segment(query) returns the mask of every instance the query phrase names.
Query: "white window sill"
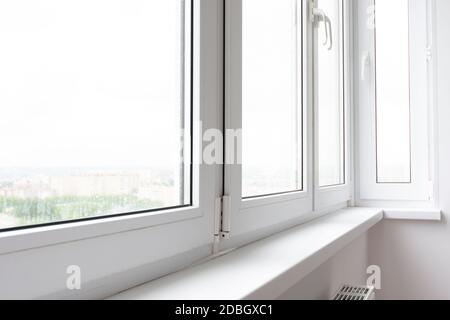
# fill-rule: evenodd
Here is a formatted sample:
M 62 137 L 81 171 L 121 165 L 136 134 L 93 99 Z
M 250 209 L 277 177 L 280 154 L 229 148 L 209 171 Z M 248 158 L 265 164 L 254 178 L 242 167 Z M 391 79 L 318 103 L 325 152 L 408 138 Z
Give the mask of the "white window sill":
M 276 298 L 295 283 L 303 278 L 383 219 L 383 210 L 372 208 L 349 208 L 321 218 L 243 247 L 224 255 L 174 274 L 165 277 L 131 289 L 111 297 L 109 299 L 133 299 L 150 300 L 154 299 L 193 300 L 207 299 L 214 300 L 267 299 Z
M 439 209 L 384 209 L 384 219 L 391 220 L 407 220 L 428 221 L 441 221 L 442 215 L 442 211 Z

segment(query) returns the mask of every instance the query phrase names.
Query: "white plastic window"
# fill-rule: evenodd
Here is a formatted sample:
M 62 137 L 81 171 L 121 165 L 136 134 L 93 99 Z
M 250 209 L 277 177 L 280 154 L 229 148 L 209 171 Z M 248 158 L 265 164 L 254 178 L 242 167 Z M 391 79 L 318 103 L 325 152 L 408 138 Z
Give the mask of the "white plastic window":
M 118 214 L 122 214 L 191 205 L 190 139 L 181 139 L 189 131 L 191 106 L 190 99 L 190 24 L 190 1 L 174 0 L 141 0 L 119 1 L 93 0 L 67 1 L 41 0 L 0 1 L 0 102 L 2 109 L 0 120 L 0 145 L 3 153 L 0 159 L 0 229 L 43 224 Z

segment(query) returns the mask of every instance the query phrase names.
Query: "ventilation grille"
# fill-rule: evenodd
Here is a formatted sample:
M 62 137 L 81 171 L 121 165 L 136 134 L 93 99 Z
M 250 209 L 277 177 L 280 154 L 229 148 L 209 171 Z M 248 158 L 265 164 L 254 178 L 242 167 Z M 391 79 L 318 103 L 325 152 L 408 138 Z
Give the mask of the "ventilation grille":
M 337 301 L 348 300 L 374 300 L 375 295 L 374 294 L 374 289 L 373 287 L 363 286 L 354 286 L 344 285 L 334 297 L 333 300 L 339 300 Z

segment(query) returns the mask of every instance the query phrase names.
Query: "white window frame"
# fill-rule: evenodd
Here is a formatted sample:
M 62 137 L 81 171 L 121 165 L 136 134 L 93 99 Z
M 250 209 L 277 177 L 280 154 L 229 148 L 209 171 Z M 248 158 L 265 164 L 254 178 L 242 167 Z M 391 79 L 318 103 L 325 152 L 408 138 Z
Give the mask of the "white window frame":
M 306 221 L 327 213 L 347 206 L 352 198 L 353 191 L 351 126 L 352 121 L 351 108 L 352 97 L 350 93 L 351 67 L 349 56 L 344 57 L 346 66 L 345 75 L 346 83 L 343 89 L 345 98 L 345 138 L 346 142 L 345 155 L 345 184 L 337 186 L 318 189 L 317 152 L 313 146 L 315 140 L 317 124 L 313 117 L 315 107 L 314 102 L 313 67 L 314 55 L 318 53 L 314 49 L 314 33 L 317 40 L 317 30 L 311 22 L 310 9 L 316 3 L 312 0 L 298 0 L 302 7 L 303 17 L 303 37 L 304 41 L 303 50 L 303 103 L 304 123 L 303 127 L 304 187 L 302 191 L 246 199 L 242 199 L 242 166 L 234 164 L 225 164 L 224 192 L 228 202 L 226 206 L 227 224 L 227 236 L 233 244 L 240 243 L 242 239 L 248 239 L 251 233 L 273 230 Z M 241 130 L 242 126 L 242 6 L 242 0 L 226 0 L 225 73 L 225 129 Z M 345 44 L 350 49 L 350 23 L 351 7 L 349 4 L 343 12 L 345 24 L 343 31 L 346 35 Z M 225 243 L 224 247 L 230 246 Z M 229 141 L 225 143 L 235 143 Z
M 312 212 L 312 151 L 311 134 L 312 130 L 309 88 L 305 86 L 309 83 L 307 76 L 310 72 L 303 72 L 303 117 L 304 121 L 303 128 L 303 139 L 304 153 L 303 170 L 304 174 L 303 181 L 304 190 L 295 192 L 246 199 L 242 199 L 242 164 L 225 164 L 224 189 L 225 195 L 229 197 L 230 230 L 229 238 L 242 237 L 249 233 L 275 226 L 289 221 L 293 221 Z M 225 49 L 225 80 L 225 127 L 229 129 L 238 130 L 242 129 L 242 4 L 242 0 L 225 0 L 225 7 Z M 302 31 L 305 38 L 310 40 L 310 25 L 306 13 L 304 15 Z M 309 46 L 303 46 L 303 62 L 307 62 L 309 55 L 305 49 Z M 299 11 L 307 12 L 306 5 L 308 1 L 299 1 L 303 8 L 298 8 Z M 227 140 L 226 145 L 235 142 Z
M 315 210 L 320 212 L 338 206 L 345 207 L 353 198 L 353 152 L 352 127 L 353 129 L 352 104 L 353 101 L 351 88 L 352 78 L 351 48 L 352 48 L 351 34 L 352 16 L 352 1 L 340 0 L 341 4 L 341 16 L 343 20 L 341 24 L 342 30 L 339 30 L 339 40 L 341 59 L 342 63 L 340 68 L 344 79 L 341 82 L 341 99 L 344 115 L 344 182 L 340 185 L 320 187 L 319 178 L 319 170 L 318 161 L 315 161 L 316 166 L 315 175 Z M 316 116 L 314 120 L 315 136 L 315 146 L 319 145 L 319 120 Z M 318 47 L 322 45 L 319 40 L 314 43 L 314 60 L 318 61 Z M 317 99 L 318 90 L 315 90 L 314 109 L 315 115 L 319 114 Z M 319 39 L 319 32 L 318 28 L 314 28 L 315 35 L 313 39 Z M 315 148 L 315 159 L 319 159 L 319 148 Z M 318 81 L 315 77 L 315 87 L 318 88 Z M 318 63 L 314 63 L 314 66 L 317 71 Z M 317 0 L 313 0 L 314 5 L 317 6 Z M 336 33 L 334 29 L 334 36 L 336 39 Z
M 82 284 L 91 284 L 104 278 L 141 266 L 147 266 L 151 271 L 145 281 L 167 274 L 211 254 L 214 236 L 214 201 L 221 193 L 220 165 L 203 165 L 200 160 L 203 148 L 202 133 L 193 129 L 193 168 L 192 185 L 193 203 L 191 207 L 169 210 L 163 210 L 150 213 L 100 219 L 12 231 L 0 233 L 0 263 L 2 270 L 0 277 L 0 297 L 41 298 L 57 292 L 59 296 L 71 296 L 76 293 L 67 291 L 63 278 L 53 276 L 57 274 L 64 275 L 69 265 L 78 265 L 85 270 Z M 221 0 L 192 0 L 194 13 L 193 28 L 193 114 L 194 124 L 201 120 L 204 129 L 221 127 L 222 75 L 221 67 L 222 63 L 221 20 L 223 16 Z M 30 279 L 46 279 L 35 286 Z M 13 274 L 28 275 L 19 279 Z M 183 255 L 183 259 L 174 259 L 179 255 Z M 111 283 L 112 288 L 121 284 Z M 130 279 L 130 281 L 142 281 L 142 279 Z M 129 277 L 138 277 L 136 273 Z
M 400 205 L 405 206 L 407 202 L 424 205 L 430 205 L 434 200 L 433 189 L 435 189 L 436 177 L 434 162 L 435 147 L 433 141 L 434 108 L 432 83 L 434 66 L 432 59 L 427 60 L 427 49 L 432 55 L 434 42 L 432 33 L 433 9 L 433 0 L 410 0 L 409 12 L 410 22 L 410 40 L 413 36 L 415 41 L 410 41 L 410 89 L 411 97 L 410 101 L 411 161 L 412 183 L 377 183 L 376 161 L 376 123 L 375 119 L 376 113 L 375 58 L 375 30 L 369 30 L 365 24 L 368 18 L 367 7 L 375 4 L 374 0 L 362 0 L 357 3 L 356 14 L 360 22 L 357 37 L 358 44 L 355 55 L 361 59 L 365 52 L 369 52 L 369 60 L 366 65 L 366 79 L 362 82 L 359 76 L 362 71 L 362 60 L 355 77 L 358 76 L 355 86 L 359 108 L 357 117 L 358 129 L 358 193 L 358 204 L 365 205 L 374 205 L 387 203 L 391 205 Z

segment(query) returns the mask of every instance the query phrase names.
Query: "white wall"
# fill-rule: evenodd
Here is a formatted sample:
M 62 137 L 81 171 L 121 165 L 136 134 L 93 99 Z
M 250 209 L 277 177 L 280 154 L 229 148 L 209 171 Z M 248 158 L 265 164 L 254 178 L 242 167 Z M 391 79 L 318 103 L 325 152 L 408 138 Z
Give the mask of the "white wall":
M 450 211 L 450 63 L 450 0 L 437 0 L 437 58 L 437 95 L 439 127 L 439 193 L 440 205 L 444 214 L 444 220 L 439 223 L 393 221 L 384 221 L 369 232 L 369 262 L 380 266 L 382 270 L 382 290 L 377 294 L 377 298 L 386 299 L 450 299 L 450 226 L 448 222 Z
M 342 284 L 348 284 L 365 285 L 367 277 L 365 272 L 368 265 L 368 236 L 364 235 L 349 245 L 313 272 L 296 284 L 279 298 L 285 300 L 328 300 L 333 296 Z

